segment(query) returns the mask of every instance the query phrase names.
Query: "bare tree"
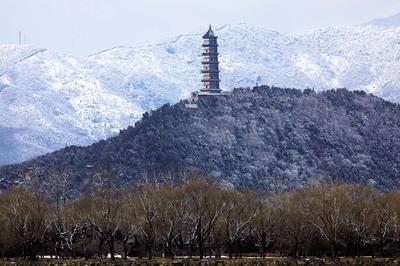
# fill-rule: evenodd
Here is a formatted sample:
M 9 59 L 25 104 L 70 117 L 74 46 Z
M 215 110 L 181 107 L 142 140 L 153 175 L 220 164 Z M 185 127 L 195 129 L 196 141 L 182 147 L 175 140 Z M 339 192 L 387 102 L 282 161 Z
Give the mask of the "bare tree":
M 275 207 L 276 207 L 276 227 L 275 231 L 276 247 L 280 248 L 280 251 L 287 252 L 288 255 L 295 257 L 302 255 L 306 255 L 310 249 L 311 251 L 312 241 L 316 239 L 315 229 L 311 224 L 311 222 L 305 211 L 302 207 L 301 204 L 304 194 L 303 194 L 296 191 L 291 193 L 284 193 L 278 196 Z
M 122 196 L 118 187 L 118 180 L 116 175 L 104 171 L 99 173 L 95 176 L 96 180 L 96 193 L 87 199 L 88 202 L 87 207 L 88 209 L 85 216 L 85 220 L 96 233 L 99 241 L 99 249 L 100 257 L 103 257 L 103 249 L 104 243 L 108 244 L 109 251 L 111 259 L 115 260 L 115 244 L 116 236 L 120 228 L 122 221 Z
M 177 191 L 170 186 L 164 186 L 159 189 L 158 193 L 157 210 L 158 208 L 157 225 L 158 229 L 157 232 L 163 244 L 166 257 L 173 258 L 174 254 L 172 248 L 175 242 L 176 242 L 182 231 L 181 219 L 184 214 L 184 209 L 182 197 L 175 192 Z
M 155 225 L 158 214 L 157 202 L 158 202 L 156 190 L 149 187 L 144 187 L 142 191 L 131 196 L 128 200 L 133 214 L 140 232 L 144 235 L 146 243 L 146 247 L 148 254 L 149 259 L 151 259 L 153 255 L 153 248 L 155 244 L 156 238 L 156 229 Z
M 253 232 L 261 249 L 261 256 L 265 256 L 267 252 L 267 247 L 272 241 L 272 235 L 275 224 L 275 205 L 274 198 L 270 195 L 265 192 L 258 192 L 253 195 L 252 202 L 255 208 L 254 217 L 252 224 Z
M 372 207 L 378 195 L 377 195 L 376 191 L 370 188 L 357 185 L 347 185 L 345 193 L 343 193 L 343 213 L 342 218 L 344 227 L 342 230 L 341 235 L 350 251 L 355 252 L 355 255 L 360 256 L 361 249 L 371 243 L 373 239 L 373 222 L 375 211 Z
M 343 220 L 342 218 L 344 210 L 343 194 L 346 187 L 341 185 L 338 186 L 334 185 L 319 185 L 321 186 L 316 186 L 303 190 L 302 206 L 308 215 L 311 223 L 319 232 L 321 237 L 328 242 L 330 249 L 330 253 L 332 257 L 336 256 L 336 248 L 341 245 L 340 232 L 343 227 Z
M 43 185 L 44 189 L 44 194 L 56 203 L 55 206 L 55 212 L 52 213 L 52 222 L 59 238 L 58 245 L 65 257 L 65 250 L 69 251 L 72 256 L 75 257 L 74 250 L 74 246 L 75 238 L 79 235 L 82 225 L 80 218 L 77 213 L 74 205 L 68 201 L 76 195 L 73 195 L 73 182 L 71 178 L 71 174 L 65 169 L 58 167 L 54 167 L 48 170 L 48 181 Z M 56 256 L 57 254 L 57 248 L 56 250 Z
M 0 215 L 7 223 L 9 228 L 16 237 L 17 244 L 21 243 L 21 255 L 24 256 L 28 255 L 33 261 L 41 251 L 43 244 L 46 240 L 47 234 L 50 229 L 49 213 L 52 209 L 50 207 L 40 195 L 39 193 L 33 193 L 22 188 L 17 188 L 9 191 L 3 196 L 3 203 L 0 207 Z
M 187 224 L 189 229 L 189 245 L 196 244 L 199 250 L 199 253 L 201 260 L 204 256 L 204 245 L 207 239 L 209 238 L 213 228 L 226 210 L 226 202 L 223 201 L 219 192 L 206 182 L 198 180 L 195 180 L 183 186 L 180 192 L 184 194 L 183 201 L 184 199 L 185 213 L 184 220 Z
M 383 194 L 378 195 L 374 200 L 373 205 L 368 207 L 374 209 L 373 216 L 373 239 L 379 248 L 379 256 L 384 256 L 384 248 L 387 243 L 391 240 L 392 233 L 393 233 L 392 229 L 398 227 L 392 225 L 397 224 L 397 219 L 393 217 L 397 216 L 396 211 L 394 206 L 399 204 L 399 199 L 395 193 L 391 193 Z
M 235 190 L 229 190 L 224 193 L 224 199 L 226 203 L 226 211 L 222 217 L 222 221 L 225 233 L 225 238 L 229 253 L 229 257 L 232 258 L 233 251 L 238 258 L 238 251 L 241 257 L 241 252 L 240 248 L 241 242 L 250 235 L 251 231 L 251 224 L 256 216 L 255 208 L 252 205 L 252 199 L 250 193 L 241 193 Z

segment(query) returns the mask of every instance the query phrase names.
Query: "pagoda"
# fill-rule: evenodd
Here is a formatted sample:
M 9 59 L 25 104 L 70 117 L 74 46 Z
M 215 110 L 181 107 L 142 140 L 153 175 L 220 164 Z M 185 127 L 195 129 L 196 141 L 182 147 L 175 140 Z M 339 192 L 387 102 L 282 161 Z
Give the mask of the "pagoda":
M 185 105 L 189 108 L 197 108 L 197 102 L 199 97 L 204 96 L 213 96 L 228 95 L 228 92 L 220 90 L 219 65 L 218 54 L 218 48 L 217 37 L 212 29 L 210 24 L 208 31 L 203 35 L 202 54 L 202 67 L 201 72 L 203 76 L 201 80 L 202 86 L 200 90 L 192 93 L 191 100 Z
M 203 75 L 202 82 L 203 85 L 200 92 L 213 94 L 222 92 L 219 85 L 220 81 L 219 76 L 219 71 L 218 48 L 217 37 L 214 33 L 210 25 L 209 29 L 206 34 L 202 37 L 203 41 L 202 48 L 203 46 L 202 61 L 202 66 L 203 66 L 201 71 Z

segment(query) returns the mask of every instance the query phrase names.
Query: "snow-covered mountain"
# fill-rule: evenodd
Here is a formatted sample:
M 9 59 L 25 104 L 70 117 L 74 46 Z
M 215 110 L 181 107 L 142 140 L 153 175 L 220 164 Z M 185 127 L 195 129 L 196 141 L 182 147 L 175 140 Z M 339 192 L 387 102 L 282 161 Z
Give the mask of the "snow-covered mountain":
M 108 137 L 138 120 L 143 112 L 157 107 L 167 102 L 175 103 L 200 87 L 200 66 L 201 32 L 183 35 L 158 44 L 135 48 L 118 47 L 83 58 L 68 56 L 28 46 L 0 46 L 0 164 L 17 162 L 69 145 L 86 145 L 100 139 Z M 368 25 L 322 29 L 299 34 L 286 35 L 278 32 L 242 24 L 221 26 L 214 28 L 219 36 L 222 88 L 229 90 L 235 87 L 253 86 L 257 83 L 287 87 L 323 89 L 342 87 L 367 90 L 392 101 L 400 102 L 400 27 L 385 28 Z
M 370 21 L 365 24 L 367 25 L 371 25 L 385 27 L 399 27 L 400 25 L 400 13 L 389 17 L 375 19 Z

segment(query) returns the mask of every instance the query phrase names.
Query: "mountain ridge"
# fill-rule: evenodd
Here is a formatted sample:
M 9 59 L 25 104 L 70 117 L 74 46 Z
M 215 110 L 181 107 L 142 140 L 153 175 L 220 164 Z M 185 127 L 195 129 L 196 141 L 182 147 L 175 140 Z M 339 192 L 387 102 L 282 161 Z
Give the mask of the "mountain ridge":
M 0 165 L 18 162 L 71 145 L 88 145 L 96 141 L 112 136 L 137 121 L 145 111 L 155 109 L 166 103 L 174 103 L 189 96 L 191 92 L 200 88 L 201 34 L 194 32 L 151 45 L 136 47 L 117 47 L 86 57 L 78 57 L 63 55 L 46 50 L 29 58 L 20 64 L 11 64 L 12 58 L 22 58 L 22 54 L 30 52 L 38 48 L 11 46 L 0 46 L 0 123 L 0 127 L 10 129 L 5 137 L 20 151 L 13 153 L 10 149 L 0 151 Z M 251 87 L 257 84 L 272 84 L 280 87 L 313 88 L 317 90 L 346 87 L 350 89 L 362 89 L 394 102 L 400 102 L 400 78 L 397 71 L 400 67 L 400 28 L 383 29 L 375 26 L 357 26 L 322 29 L 299 34 L 286 34 L 245 24 L 215 26 L 220 43 L 222 88 Z
M 391 16 L 375 19 L 368 22 L 363 25 L 372 25 L 384 27 L 399 27 L 400 25 L 400 13 L 398 13 Z

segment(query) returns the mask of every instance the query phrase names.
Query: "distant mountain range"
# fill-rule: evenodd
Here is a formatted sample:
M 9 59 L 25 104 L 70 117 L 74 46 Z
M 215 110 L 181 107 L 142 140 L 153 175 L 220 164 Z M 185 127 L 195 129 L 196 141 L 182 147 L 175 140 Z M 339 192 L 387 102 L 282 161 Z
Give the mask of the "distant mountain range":
M 34 47 L 0 45 L 0 164 L 15 163 L 71 145 L 88 145 L 98 140 L 113 136 L 139 119 L 143 112 L 160 107 L 163 103 L 175 103 L 200 87 L 200 69 L 201 32 L 183 35 L 158 44 L 135 48 L 118 47 L 86 57 L 73 57 Z M 311 88 L 318 90 L 343 87 L 371 92 L 389 101 L 400 102 L 400 27 L 387 28 L 368 25 L 321 29 L 299 34 L 286 34 L 243 24 L 214 27 L 219 37 L 222 87 L 226 89 L 251 86 L 257 84 L 269 84 L 282 87 Z
M 392 16 L 383 18 L 375 19 L 367 23 L 366 24 L 366 25 L 370 25 L 386 27 L 400 27 L 400 13 Z
M 311 90 L 284 89 L 264 87 L 252 89 L 235 89 L 232 95 L 200 98 L 199 109 L 189 109 L 181 102 L 172 106 L 167 105 L 149 114 L 134 126 L 122 131 L 118 136 L 84 147 L 72 146 L 18 165 L 0 168 L 0 188 L 8 187 L 14 184 L 27 183 L 37 177 L 43 186 L 54 184 L 60 179 L 56 176 L 69 176 L 68 183 L 63 184 L 76 195 L 90 191 L 98 181 L 98 173 L 117 176 L 116 182 L 122 185 L 140 180 L 145 176 L 151 177 L 179 176 L 186 172 L 197 172 L 215 177 L 219 182 L 226 186 L 283 190 L 320 182 L 343 182 L 367 184 L 383 190 L 400 187 L 400 106 L 362 92 L 352 92 L 342 89 L 317 93 Z

